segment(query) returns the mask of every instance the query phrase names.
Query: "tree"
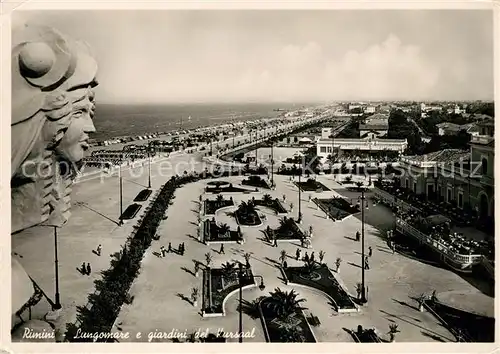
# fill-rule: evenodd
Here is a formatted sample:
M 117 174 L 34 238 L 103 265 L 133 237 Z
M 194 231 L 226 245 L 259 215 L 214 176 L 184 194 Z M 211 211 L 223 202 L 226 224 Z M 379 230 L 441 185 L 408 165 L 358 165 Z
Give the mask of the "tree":
M 226 222 L 218 227 L 219 231 L 219 234 L 224 236 L 228 234 L 230 230 L 230 228 L 228 224 Z
M 398 324 L 392 323 L 393 324 L 389 324 L 389 332 L 388 332 L 390 336 L 390 340 L 391 342 L 395 342 L 395 334 L 401 332 L 398 329 Z
M 251 255 L 251 254 L 247 252 L 247 253 L 244 254 L 244 258 L 246 262 L 246 267 L 249 268 L 250 266 L 249 259 L 250 261 Z
M 294 290 L 288 291 L 283 291 L 279 288 L 275 288 L 274 292 L 270 292 L 271 297 L 268 303 L 269 308 L 279 320 L 286 320 L 290 316 L 300 310 L 306 309 L 300 305 L 300 304 L 306 301 L 304 298 L 298 299 L 298 295 Z
M 427 297 L 424 293 L 422 293 L 418 296 L 417 296 L 416 300 L 418 303 L 419 307 L 419 311 L 422 312 L 424 311 L 424 304 Z
M 195 287 L 191 289 L 191 299 L 193 303 L 194 308 L 195 307 L 197 306 L 198 296 L 199 291 L 197 287 Z
M 266 194 L 264 195 L 262 200 L 265 205 L 269 205 L 271 204 L 273 199 L 272 198 L 270 194 Z
M 227 279 L 229 281 L 227 282 L 231 282 L 235 279 L 236 271 L 236 264 L 228 261 L 221 266 L 223 277 Z
M 325 252 L 322 250 L 320 250 L 319 255 L 319 259 L 320 263 L 323 263 L 324 255 L 325 257 Z
M 223 195 L 219 194 L 216 199 L 217 203 L 219 206 L 222 205 L 222 204 L 224 200 L 224 199 Z
M 210 266 L 213 260 L 213 258 L 211 254 L 212 253 L 207 253 L 205 254 L 206 264 L 209 269 L 210 267 Z
M 342 260 L 339 256 L 336 260 L 336 270 L 337 274 L 339 272 L 339 268 L 341 264 Z
M 287 254 L 286 250 L 282 250 L 280 253 L 280 258 L 279 258 L 282 265 L 283 265 L 284 261 L 286 260 Z

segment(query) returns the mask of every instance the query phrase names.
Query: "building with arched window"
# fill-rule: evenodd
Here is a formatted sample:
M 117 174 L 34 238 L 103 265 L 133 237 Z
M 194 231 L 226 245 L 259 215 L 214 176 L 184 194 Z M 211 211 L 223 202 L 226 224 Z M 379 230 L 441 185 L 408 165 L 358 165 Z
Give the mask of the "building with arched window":
M 447 149 L 423 155 L 403 157 L 400 165 L 401 175 L 399 182 L 401 187 L 410 191 L 418 196 L 422 196 L 429 200 L 434 200 L 439 203 L 443 202 L 469 213 L 473 214 L 486 229 L 493 232 L 494 210 L 494 124 L 492 119 L 478 124 L 480 132 L 471 138 L 469 151 L 454 149 Z

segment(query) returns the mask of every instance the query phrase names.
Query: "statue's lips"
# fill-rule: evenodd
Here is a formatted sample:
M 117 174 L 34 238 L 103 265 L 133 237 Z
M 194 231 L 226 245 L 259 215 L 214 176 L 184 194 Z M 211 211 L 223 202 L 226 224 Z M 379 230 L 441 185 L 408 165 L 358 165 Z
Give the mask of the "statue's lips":
M 80 142 L 80 146 L 81 146 L 83 150 L 87 150 L 90 146 L 87 140 L 82 141 Z

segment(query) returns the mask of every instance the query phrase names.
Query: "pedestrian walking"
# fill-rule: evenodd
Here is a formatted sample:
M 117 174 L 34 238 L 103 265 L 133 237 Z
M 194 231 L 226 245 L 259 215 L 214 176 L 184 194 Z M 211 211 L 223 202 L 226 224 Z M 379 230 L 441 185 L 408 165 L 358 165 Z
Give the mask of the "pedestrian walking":
M 83 275 L 86 275 L 87 273 L 86 266 L 85 262 L 83 262 L 81 267 L 81 271 Z
M 369 267 L 368 256 L 365 256 L 364 262 L 364 266 L 365 270 L 369 270 Z
M 219 254 L 225 254 L 224 248 L 224 244 L 221 244 L 221 245 L 220 249 Z
M 313 263 L 314 263 L 315 259 L 314 252 L 312 252 L 310 258 L 310 262 Z
M 168 251 L 169 253 L 172 252 L 172 247 L 171 242 L 169 242 L 168 247 Z
M 182 255 L 184 255 L 185 251 L 185 244 L 186 243 L 182 242 Z
M 304 260 L 307 264 L 309 261 L 309 256 L 307 252 L 305 252 Z
M 102 247 L 100 243 L 97 247 L 96 252 L 99 257 L 101 255 Z
M 368 249 L 369 253 L 368 251 L 368 257 L 372 257 L 372 248 L 371 245 Z
M 86 270 L 87 275 L 90 275 L 91 273 L 91 268 L 90 263 L 87 263 Z
M 286 200 L 286 196 L 287 195 L 283 194 L 283 202 L 287 201 Z
M 164 246 L 161 246 L 160 250 L 162 258 L 163 257 L 167 256 L 166 255 L 166 250 Z
M 357 296 L 358 301 L 361 297 L 361 286 L 359 286 L 356 288 Z
M 300 258 L 301 252 L 299 248 L 297 248 L 296 253 L 296 260 L 298 261 Z
M 356 233 L 356 238 L 355 236 L 356 240 L 357 241 L 359 242 L 360 240 L 360 233 L 358 230 Z
M 395 252 L 395 243 L 392 239 L 391 242 L 391 246 L 393 255 Z

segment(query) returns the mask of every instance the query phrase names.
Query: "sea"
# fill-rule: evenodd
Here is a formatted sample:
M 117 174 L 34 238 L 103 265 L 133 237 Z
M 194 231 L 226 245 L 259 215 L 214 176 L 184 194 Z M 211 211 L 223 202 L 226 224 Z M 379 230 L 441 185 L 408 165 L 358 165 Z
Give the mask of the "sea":
M 118 137 L 142 135 L 157 132 L 167 132 L 180 129 L 190 129 L 200 127 L 218 125 L 225 123 L 278 117 L 283 113 L 274 109 L 295 110 L 316 105 L 319 103 L 257 103 L 207 104 L 203 103 L 189 104 L 168 104 L 160 105 L 144 104 L 140 105 L 120 104 L 101 104 L 97 101 L 94 122 L 96 130 L 90 137 L 100 141 Z

